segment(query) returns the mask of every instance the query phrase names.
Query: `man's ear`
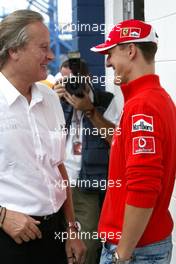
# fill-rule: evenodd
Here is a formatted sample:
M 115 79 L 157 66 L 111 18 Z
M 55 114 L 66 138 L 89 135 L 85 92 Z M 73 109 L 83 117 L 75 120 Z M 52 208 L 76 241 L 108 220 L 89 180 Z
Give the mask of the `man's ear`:
M 135 44 L 131 43 L 128 45 L 128 55 L 131 61 L 132 60 L 135 58 L 135 57 L 137 53 L 137 48 Z
M 9 57 L 13 59 L 14 60 L 18 60 L 19 56 L 18 49 L 16 48 L 11 48 L 8 50 L 9 56 Z

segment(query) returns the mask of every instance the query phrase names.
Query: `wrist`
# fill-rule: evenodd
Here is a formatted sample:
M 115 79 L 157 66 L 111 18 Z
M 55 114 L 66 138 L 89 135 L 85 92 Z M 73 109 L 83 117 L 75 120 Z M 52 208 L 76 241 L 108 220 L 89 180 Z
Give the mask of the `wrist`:
M 113 254 L 113 263 L 116 264 L 130 264 L 132 260 L 132 257 L 124 258 L 121 256 L 119 254 L 116 250 Z
M 73 222 L 69 221 L 67 225 L 67 230 L 70 231 L 68 230 L 73 230 L 78 232 L 81 231 L 81 224 L 77 221 L 71 221 Z
M 127 246 L 125 242 L 125 244 L 123 243 L 122 245 L 122 240 L 120 240 L 116 251 L 120 259 L 125 260 L 131 259 L 131 258 L 134 248 L 133 251 L 129 245 Z

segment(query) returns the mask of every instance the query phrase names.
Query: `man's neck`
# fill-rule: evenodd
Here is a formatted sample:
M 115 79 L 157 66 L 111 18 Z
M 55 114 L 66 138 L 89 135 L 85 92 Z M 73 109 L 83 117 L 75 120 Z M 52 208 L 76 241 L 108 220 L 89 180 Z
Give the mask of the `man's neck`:
M 154 63 L 148 63 L 150 64 L 144 63 L 140 63 L 142 64 L 134 64 L 134 68 L 133 66 L 131 73 L 130 71 L 128 78 L 129 77 L 127 82 L 129 82 L 133 80 L 137 79 L 145 75 L 155 74 L 155 67 Z
M 31 98 L 31 91 L 32 83 L 30 84 L 22 78 L 22 75 L 21 78 L 18 78 L 16 73 L 2 69 L 1 71 L 2 73 L 9 82 L 20 92 L 23 96 L 27 98 L 28 102 L 30 102 Z

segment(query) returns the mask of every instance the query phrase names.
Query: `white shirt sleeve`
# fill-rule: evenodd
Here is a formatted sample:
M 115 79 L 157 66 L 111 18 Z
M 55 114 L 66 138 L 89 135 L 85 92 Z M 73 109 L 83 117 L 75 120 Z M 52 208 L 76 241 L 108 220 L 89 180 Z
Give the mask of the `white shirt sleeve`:
M 115 124 L 117 124 L 120 117 L 120 109 L 119 109 L 117 104 L 115 100 L 115 96 L 114 96 L 110 104 L 104 113 L 103 117 L 109 121 L 110 121 Z

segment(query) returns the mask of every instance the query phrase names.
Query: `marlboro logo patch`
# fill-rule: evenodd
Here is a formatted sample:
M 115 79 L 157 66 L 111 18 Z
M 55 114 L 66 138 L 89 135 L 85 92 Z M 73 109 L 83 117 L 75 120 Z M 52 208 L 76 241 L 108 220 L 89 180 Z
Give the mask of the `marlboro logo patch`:
M 132 118 L 132 132 L 141 131 L 145 131 L 152 132 L 154 131 L 153 124 L 153 117 L 151 116 L 146 115 L 142 114 L 136 114 L 138 115 L 133 115 Z
M 130 36 L 133 37 L 139 38 L 140 37 L 141 29 L 139 28 L 132 28 L 131 27 Z
M 156 153 L 155 150 L 155 141 L 154 137 L 140 136 L 142 137 L 137 137 L 133 138 L 133 143 L 132 141 L 133 147 L 133 155 L 138 154 L 152 154 Z

